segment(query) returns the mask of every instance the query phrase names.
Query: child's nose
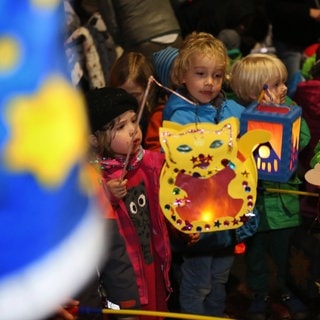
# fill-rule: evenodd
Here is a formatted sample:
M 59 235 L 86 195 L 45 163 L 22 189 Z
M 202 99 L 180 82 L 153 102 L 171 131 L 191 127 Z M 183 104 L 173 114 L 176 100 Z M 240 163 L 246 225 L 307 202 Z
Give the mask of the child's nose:
M 133 137 L 136 133 L 136 132 L 135 128 L 132 128 L 129 132 L 130 137 Z
M 208 85 L 213 83 L 213 78 L 210 76 L 206 78 L 206 84 Z

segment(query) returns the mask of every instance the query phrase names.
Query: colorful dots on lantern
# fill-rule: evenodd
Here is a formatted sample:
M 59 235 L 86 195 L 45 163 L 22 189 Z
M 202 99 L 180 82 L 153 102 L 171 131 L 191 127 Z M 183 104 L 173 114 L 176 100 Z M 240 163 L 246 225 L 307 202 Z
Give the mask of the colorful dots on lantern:
M 229 167 L 233 170 L 235 170 L 236 167 L 235 164 L 228 159 L 223 159 L 221 162 L 221 164 L 225 167 Z
M 242 183 L 243 189 L 244 187 L 245 192 L 251 192 L 251 188 L 248 183 L 247 181 L 243 181 Z
M 195 178 L 201 178 L 201 174 L 198 172 L 193 172 L 192 176 Z
M 180 188 L 177 187 L 173 189 L 173 193 L 174 195 L 178 195 L 180 192 Z
M 248 200 L 247 205 L 249 209 L 252 209 L 254 205 L 253 198 L 253 196 L 252 195 L 248 195 L 247 200 Z
M 182 199 L 176 199 L 176 201 L 174 203 L 175 206 L 180 207 L 184 205 L 184 200 Z
M 0 64 L 0 73 L 8 72 L 12 70 L 16 67 L 20 60 L 21 50 L 21 46 L 17 40 L 9 36 L 3 36 L 5 37 L 0 37 L 0 57 L 1 55 Z
M 187 220 L 186 219 L 185 224 L 181 229 L 183 231 L 192 231 L 193 227 L 193 225 Z

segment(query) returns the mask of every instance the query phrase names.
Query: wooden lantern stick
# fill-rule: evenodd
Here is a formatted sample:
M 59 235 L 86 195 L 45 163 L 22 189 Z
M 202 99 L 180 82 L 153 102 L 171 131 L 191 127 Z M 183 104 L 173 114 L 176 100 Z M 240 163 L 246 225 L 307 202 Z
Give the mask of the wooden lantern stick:
M 268 89 L 268 84 L 264 84 L 258 99 L 258 103 L 262 103 L 263 101 L 264 96 L 267 95 L 272 103 L 273 101 L 273 99 Z
M 143 112 L 146 102 L 148 96 L 150 91 L 151 85 L 152 82 L 170 92 L 178 96 L 182 99 L 190 103 L 190 104 L 197 105 L 196 103 L 190 100 L 169 88 L 165 86 L 160 83 L 152 76 L 150 76 L 148 80 L 148 83 L 140 106 L 139 107 L 135 129 L 131 139 L 126 157 L 120 180 L 121 182 L 126 175 L 126 171 L 128 164 L 131 152 L 132 152 L 133 143 L 136 133 L 138 129 L 139 125 Z
M 131 139 L 126 157 L 123 170 L 122 171 L 121 177 L 120 181 L 122 181 L 126 173 L 126 171 L 128 164 L 131 152 L 132 152 L 133 142 L 135 138 L 135 136 L 139 127 L 140 122 L 143 112 L 146 102 L 146 100 L 149 94 L 151 86 L 152 81 L 152 77 L 149 77 L 146 89 L 140 106 L 139 105 L 139 109 L 136 122 L 134 131 L 132 136 Z

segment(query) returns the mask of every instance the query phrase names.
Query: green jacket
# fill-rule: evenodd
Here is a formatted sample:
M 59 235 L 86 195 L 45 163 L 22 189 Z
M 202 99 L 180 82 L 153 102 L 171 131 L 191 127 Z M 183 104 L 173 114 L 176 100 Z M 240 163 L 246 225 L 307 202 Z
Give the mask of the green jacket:
M 299 195 L 291 193 L 267 192 L 268 188 L 277 189 L 285 189 L 297 191 L 301 183 L 301 181 L 295 173 L 292 178 L 286 183 L 282 183 L 259 180 L 259 184 L 256 202 L 256 207 L 260 214 L 260 224 L 257 231 L 265 231 L 273 229 L 280 229 L 294 227 L 300 225 L 300 210 Z M 305 120 L 302 117 L 300 133 L 300 150 L 304 148 L 309 142 L 311 137 L 309 128 Z

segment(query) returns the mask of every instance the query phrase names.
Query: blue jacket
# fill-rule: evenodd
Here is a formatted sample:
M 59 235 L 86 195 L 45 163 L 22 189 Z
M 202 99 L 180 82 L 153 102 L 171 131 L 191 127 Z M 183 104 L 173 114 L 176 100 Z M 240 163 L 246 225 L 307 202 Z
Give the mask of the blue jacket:
M 181 124 L 185 124 L 199 122 L 219 123 L 222 120 L 226 119 L 230 117 L 236 117 L 240 119 L 241 114 L 245 109 L 243 106 L 232 100 L 227 100 L 222 98 L 221 105 L 216 107 L 211 104 L 199 105 L 194 105 L 189 103 L 178 96 L 173 94 L 171 94 L 167 102 L 163 111 L 163 120 L 167 120 L 175 122 Z
M 232 100 L 225 99 L 225 98 L 222 92 L 219 97 L 213 102 L 217 105 L 215 106 L 209 103 L 202 105 L 194 105 L 174 94 L 171 94 L 163 110 L 163 119 L 181 124 L 210 122 L 208 123 L 218 123 L 221 121 L 230 117 L 235 117 L 240 119 L 242 113 L 245 109 L 243 106 Z M 198 242 L 191 246 L 187 246 L 184 236 L 181 237 L 176 233 L 171 234 L 172 244 L 174 251 L 180 251 L 190 253 L 201 253 L 208 254 L 217 249 L 230 246 L 235 244 L 254 234 L 258 228 L 259 218 L 258 212 L 254 210 L 255 215 L 245 224 L 239 228 L 225 231 L 218 231 L 206 233 L 202 233 Z

